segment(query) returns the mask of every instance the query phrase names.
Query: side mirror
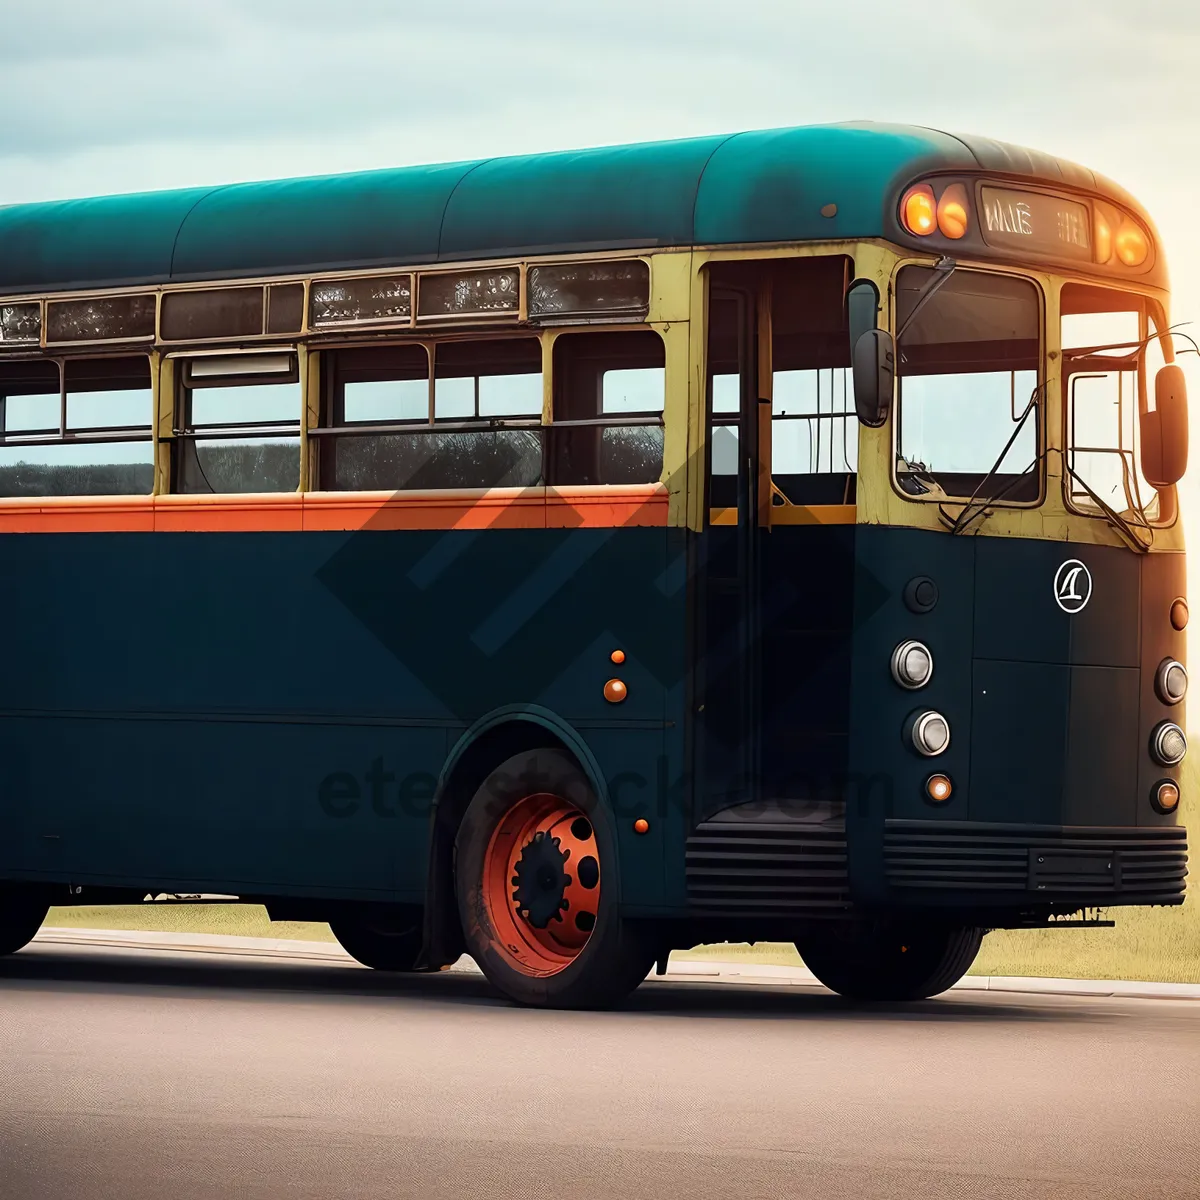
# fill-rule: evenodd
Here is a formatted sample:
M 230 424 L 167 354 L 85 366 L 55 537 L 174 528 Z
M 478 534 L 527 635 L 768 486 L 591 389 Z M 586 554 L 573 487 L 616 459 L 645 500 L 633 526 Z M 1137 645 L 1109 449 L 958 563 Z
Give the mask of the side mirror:
M 1140 446 L 1142 473 L 1148 483 L 1158 489 L 1178 483 L 1186 471 L 1188 452 L 1188 425 L 1186 380 L 1182 369 L 1176 364 L 1168 364 L 1158 370 L 1155 379 L 1155 410 L 1140 414 Z
M 846 293 L 847 321 L 851 347 L 852 373 L 856 413 L 861 424 L 874 428 L 882 426 L 888 418 L 894 392 L 895 350 L 891 336 L 877 327 L 880 299 L 878 288 L 871 280 L 860 279 L 853 282 Z
M 881 329 L 873 329 L 862 333 L 854 343 L 852 354 L 852 368 L 855 408 L 859 421 L 867 427 L 877 428 L 885 424 L 889 414 L 894 393 L 895 359 L 894 343 L 890 334 Z

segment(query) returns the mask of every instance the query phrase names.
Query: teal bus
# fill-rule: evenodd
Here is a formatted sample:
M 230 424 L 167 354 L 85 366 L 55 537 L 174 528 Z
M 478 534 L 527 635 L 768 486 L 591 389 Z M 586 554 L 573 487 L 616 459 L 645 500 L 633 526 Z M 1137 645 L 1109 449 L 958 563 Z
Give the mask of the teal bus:
M 940 993 L 967 971 L 987 930 L 1109 924 L 1109 909 L 1183 902 L 1187 840 L 1179 819 L 1186 683 L 1184 542 L 1176 487 L 1187 461 L 1187 418 L 1163 250 L 1150 218 L 1127 193 L 1093 172 L 1031 149 L 920 128 L 850 124 L 0 208 L 0 556 L 10 633 L 0 688 L 0 953 L 27 945 L 54 904 L 104 904 L 191 893 L 265 905 L 271 919 L 325 921 L 351 956 L 381 971 L 434 971 L 469 954 L 504 996 L 537 1006 L 614 1004 L 675 949 L 714 941 L 791 941 L 820 981 L 852 999 L 910 1000 Z

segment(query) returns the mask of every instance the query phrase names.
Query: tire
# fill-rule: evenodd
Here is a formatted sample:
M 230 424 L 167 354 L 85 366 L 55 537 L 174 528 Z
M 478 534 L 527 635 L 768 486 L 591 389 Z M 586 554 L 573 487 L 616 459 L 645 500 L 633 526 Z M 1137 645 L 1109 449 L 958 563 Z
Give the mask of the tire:
M 423 944 L 422 914 L 420 908 L 381 908 L 339 917 L 329 922 L 331 930 L 342 947 L 362 965 L 381 971 L 410 972 L 414 970 Z
M 455 842 L 455 887 L 467 950 L 493 986 L 519 1004 L 550 1008 L 606 1008 L 622 1000 L 646 977 L 654 958 L 653 945 L 642 926 L 621 919 L 615 833 L 610 818 L 575 760 L 561 749 L 538 749 L 514 756 L 499 766 L 482 784 L 464 814 Z
M 947 990 L 966 973 L 979 951 L 984 931 L 973 927 L 881 924 L 876 926 L 858 926 L 835 933 L 816 933 L 795 944 L 803 962 L 823 985 L 849 999 L 872 1001 L 912 1001 L 928 998 Z
M 20 951 L 32 940 L 42 926 L 49 909 L 49 903 L 38 890 L 13 889 L 0 889 L 0 956 L 6 956 Z

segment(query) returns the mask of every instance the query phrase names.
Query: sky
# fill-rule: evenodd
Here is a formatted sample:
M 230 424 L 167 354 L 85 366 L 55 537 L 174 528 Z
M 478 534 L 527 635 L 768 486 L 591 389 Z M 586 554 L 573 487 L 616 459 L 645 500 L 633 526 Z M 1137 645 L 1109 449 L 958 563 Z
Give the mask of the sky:
M 1118 181 L 1142 201 L 1158 224 L 1172 269 L 1175 321 L 1200 321 L 1200 85 L 1200 6 L 1188 0 L 1066 0 L 900 4 L 892 0 L 738 0 L 605 0 L 601 3 L 465 0 L 420 5 L 398 0 L 53 0 L 0 0 L 0 203 L 338 171 L 839 120 L 911 122 L 1023 143 L 1085 164 Z M 1185 487 L 1185 506 L 1200 516 L 1200 462 Z M 1192 391 L 1200 398 L 1200 370 L 1191 369 Z

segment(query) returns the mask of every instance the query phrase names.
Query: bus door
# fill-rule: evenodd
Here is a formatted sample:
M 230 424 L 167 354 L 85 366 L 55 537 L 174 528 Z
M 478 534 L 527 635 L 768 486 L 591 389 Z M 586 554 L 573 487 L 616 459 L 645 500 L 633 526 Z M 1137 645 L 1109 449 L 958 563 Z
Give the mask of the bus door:
M 696 822 L 727 806 L 756 801 L 761 793 L 761 663 L 760 659 L 762 499 L 764 482 L 759 462 L 769 462 L 770 400 L 762 400 L 760 382 L 765 373 L 760 344 L 769 348 L 769 295 L 757 286 L 755 277 L 739 265 L 715 269 L 710 281 L 706 403 L 708 421 L 705 526 L 698 545 L 698 608 L 696 661 Z

